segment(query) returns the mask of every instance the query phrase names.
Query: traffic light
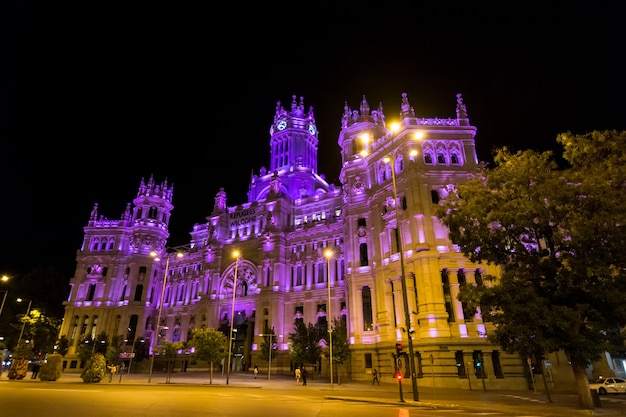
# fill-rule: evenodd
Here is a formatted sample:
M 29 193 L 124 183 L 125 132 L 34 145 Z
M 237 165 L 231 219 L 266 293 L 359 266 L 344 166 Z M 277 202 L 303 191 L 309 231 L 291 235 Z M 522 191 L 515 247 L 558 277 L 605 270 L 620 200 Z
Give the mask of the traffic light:
M 395 377 L 398 382 L 402 382 L 403 377 L 402 373 L 399 372 L 395 374 Z
M 402 349 L 403 347 L 402 343 L 396 343 L 396 353 L 398 356 L 402 353 Z

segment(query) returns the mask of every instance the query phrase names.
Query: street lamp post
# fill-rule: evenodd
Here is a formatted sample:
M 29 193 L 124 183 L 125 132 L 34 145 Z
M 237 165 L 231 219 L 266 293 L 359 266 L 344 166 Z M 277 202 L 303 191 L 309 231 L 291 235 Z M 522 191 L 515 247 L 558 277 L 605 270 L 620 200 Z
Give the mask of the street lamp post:
M 234 317 L 235 309 L 236 291 L 237 285 L 238 263 L 239 265 L 240 252 L 236 250 L 232 253 L 235 258 L 235 268 L 233 284 L 232 291 L 233 289 L 232 300 L 231 312 L 230 323 L 230 330 L 229 345 L 227 365 L 227 376 L 226 383 L 228 386 L 229 381 L 231 366 L 231 360 L 233 344 Z
M 392 176 L 393 196 L 395 207 L 395 215 L 397 235 L 398 245 L 400 256 L 401 282 L 402 294 L 405 317 L 406 330 L 408 337 L 409 362 L 411 373 L 411 381 L 414 401 L 419 401 L 414 354 L 411 328 L 410 313 L 408 301 L 407 289 L 404 262 L 404 257 L 401 233 L 398 204 L 395 168 L 395 161 L 393 157 L 390 156 L 385 158 L 385 162 L 390 163 Z
M 1 315 L 5 304 L 8 293 L 8 291 L 3 291 L 4 293 L 2 304 L 0 306 L 0 315 Z M 0 281 L 5 282 L 9 280 L 9 278 L 7 275 L 3 275 L 0 279 Z M 1 365 L 0 367 L 0 373 L 1 371 Z
M 166 259 L 165 270 L 163 275 L 163 279 L 157 319 L 155 331 L 153 333 L 151 349 L 152 351 L 150 362 L 148 383 L 150 383 L 152 377 L 154 364 L 155 354 L 155 350 L 157 343 L 158 337 L 160 334 L 160 323 L 161 319 L 165 293 L 165 289 L 167 284 L 167 278 L 169 269 L 170 259 L 169 254 L 166 254 Z M 157 256 L 156 252 L 152 252 L 151 256 L 155 257 L 156 262 L 160 260 Z M 176 255 L 179 258 L 183 256 L 182 252 L 177 252 Z
M 18 346 L 21 344 L 22 340 L 28 315 L 29 315 L 32 304 L 32 300 L 29 300 L 29 302 L 27 310 L 25 316 L 22 317 L 22 322 L 23 322 L 18 340 Z M 18 303 L 24 301 L 20 298 L 17 299 Z
M 4 292 L 3 301 L 2 299 L 2 304 L 0 306 L 0 315 L 2 314 L 3 308 L 5 304 L 8 293 L 8 291 L 2 291 Z
M 327 321 L 329 336 L 329 360 L 330 382 L 331 388 L 333 388 L 333 350 L 332 333 L 333 331 L 332 326 L 331 303 L 331 279 L 330 272 L 331 274 L 330 262 L 333 255 L 332 250 L 328 249 L 323 253 L 327 260 L 327 282 L 328 294 L 327 317 Z

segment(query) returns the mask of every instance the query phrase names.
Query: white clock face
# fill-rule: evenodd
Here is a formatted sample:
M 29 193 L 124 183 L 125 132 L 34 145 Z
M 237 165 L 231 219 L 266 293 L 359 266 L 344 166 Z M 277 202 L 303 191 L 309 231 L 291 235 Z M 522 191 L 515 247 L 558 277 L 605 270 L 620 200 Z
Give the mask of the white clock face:
M 280 130 L 286 129 L 285 128 L 287 124 L 285 120 L 281 120 L 277 125 L 277 129 Z
M 310 124 L 309 127 L 309 132 L 314 135 L 316 133 L 316 129 L 314 125 L 312 124 Z

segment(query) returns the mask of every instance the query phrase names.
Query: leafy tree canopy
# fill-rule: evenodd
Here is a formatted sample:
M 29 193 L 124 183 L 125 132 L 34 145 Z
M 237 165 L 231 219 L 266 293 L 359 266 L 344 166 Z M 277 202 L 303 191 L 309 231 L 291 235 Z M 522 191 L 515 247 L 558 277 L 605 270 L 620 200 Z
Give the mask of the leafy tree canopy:
M 212 364 L 219 364 L 221 360 L 227 356 L 228 346 L 228 339 L 221 331 L 214 329 L 201 328 L 192 330 L 192 338 L 189 344 L 195 348 L 195 356 L 199 359 Z
M 441 200 L 437 215 L 443 224 L 449 228 L 450 238 L 471 261 L 499 265 L 503 272 L 499 280 L 489 277 L 496 285 L 461 288 L 459 299 L 474 309 L 479 306 L 483 315 L 490 317 L 496 327 L 488 336 L 491 341 L 501 345 L 506 351 L 538 356 L 563 349 L 568 354 L 577 379 L 583 407 L 593 408 L 586 380 L 585 367 L 599 358 L 603 351 L 624 348 L 624 336 L 620 331 L 626 324 L 626 305 L 623 300 L 626 287 L 626 132 L 596 131 L 583 135 L 561 134 L 556 139 L 564 148 L 563 157 L 567 164 L 566 169 L 558 169 L 551 152 L 520 151 L 512 154 L 506 147 L 496 151 L 494 169 L 482 168 L 478 175 Z
M 319 325 L 314 325 L 310 323 L 308 325 L 301 321 L 297 321 L 294 325 L 294 333 L 289 333 L 290 347 L 290 356 L 293 361 L 298 364 L 315 363 L 318 361 L 321 356 L 322 349 L 319 343 L 324 337 L 323 333 Z
M 338 318 L 333 318 L 332 349 L 333 347 L 333 363 L 344 364 L 350 359 L 351 353 L 347 330 L 347 326 L 345 320 Z

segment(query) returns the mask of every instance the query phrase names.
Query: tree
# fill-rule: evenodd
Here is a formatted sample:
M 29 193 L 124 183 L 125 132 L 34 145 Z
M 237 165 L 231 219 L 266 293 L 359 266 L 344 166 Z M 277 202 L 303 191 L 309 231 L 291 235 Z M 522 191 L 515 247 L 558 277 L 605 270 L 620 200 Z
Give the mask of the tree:
M 351 352 L 347 332 L 347 326 L 345 320 L 341 318 L 333 318 L 333 333 L 332 337 L 333 363 L 338 365 L 342 365 L 348 362 L 351 356 Z M 340 372 L 338 372 L 338 381 L 340 384 Z
M 70 344 L 68 338 L 64 335 L 62 335 L 58 340 L 56 344 L 55 351 L 57 353 L 62 356 L 65 356 L 69 350 Z
M 499 265 L 503 271 L 501 277 L 484 277 L 494 285 L 461 288 L 459 298 L 469 309 L 479 308 L 483 316 L 493 321 L 494 329 L 488 336 L 489 340 L 500 345 L 509 353 L 517 352 L 540 360 L 544 354 L 562 350 L 568 355 L 576 380 L 581 408 L 594 409 L 585 368 L 600 358 L 602 352 L 624 348 L 623 329 L 626 323 L 623 295 L 626 290 L 626 178 L 626 132 L 605 131 L 576 136 L 568 133 L 559 135 L 556 140 L 564 147 L 563 157 L 568 167 L 559 170 L 551 152 L 520 151 L 514 154 L 504 147 L 495 154 L 495 168 L 489 170 L 483 167 L 477 176 L 440 201 L 437 216 L 449 230 L 450 238 L 471 261 Z
M 105 357 L 108 363 L 120 363 L 120 354 L 123 350 L 123 345 L 125 341 L 122 335 L 118 335 L 116 336 L 112 336 L 110 343 L 106 344 Z M 101 341 L 104 340 L 106 341 L 106 339 L 101 339 Z
M 53 317 L 49 317 L 37 310 L 35 310 L 33 316 L 30 317 L 30 339 L 32 342 L 32 347 L 33 351 L 36 356 L 45 357 L 46 354 L 54 352 L 56 339 L 60 330 L 61 320 Z
M 275 359 L 276 354 L 275 356 L 274 352 L 276 351 L 275 345 L 276 347 L 275 331 L 273 327 L 265 333 L 263 340 L 261 344 L 260 355 L 259 354 L 260 359 L 269 363 L 270 359 Z M 272 353 L 270 356 L 270 349 L 272 349 Z
M 107 353 L 107 349 L 109 344 L 107 335 L 105 332 L 101 332 L 96 338 L 92 338 L 91 335 L 84 335 L 81 339 L 77 347 L 77 354 L 81 360 L 81 361 L 85 362 L 96 353 L 102 354 L 103 356 Z
M 185 348 L 185 342 L 175 342 L 163 341 L 162 344 L 156 347 L 155 352 L 161 358 L 165 359 L 166 363 L 166 384 L 169 384 L 171 379 L 171 372 L 174 365 L 176 359 L 180 351 Z
M 195 348 L 195 356 L 199 359 L 208 362 L 210 367 L 210 384 L 212 384 L 213 374 L 213 366 L 215 363 L 219 363 L 227 356 L 228 344 L 228 339 L 220 330 L 202 328 L 193 330 L 190 345 Z
M 301 321 L 296 321 L 294 325 L 295 332 L 289 334 L 290 346 L 290 354 L 291 360 L 297 364 L 316 363 L 318 362 L 321 356 L 322 349 L 319 343 L 324 337 L 319 326 L 309 323 L 308 325 Z

